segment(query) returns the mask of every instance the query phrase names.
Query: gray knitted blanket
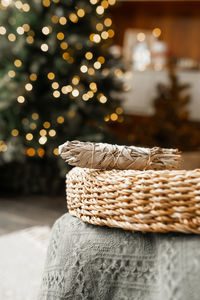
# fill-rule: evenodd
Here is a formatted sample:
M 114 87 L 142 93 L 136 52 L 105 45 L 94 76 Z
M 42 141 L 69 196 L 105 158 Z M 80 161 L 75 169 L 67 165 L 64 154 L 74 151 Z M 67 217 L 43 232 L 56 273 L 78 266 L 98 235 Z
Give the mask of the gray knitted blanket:
M 43 300 L 134 300 L 200 300 L 200 236 L 196 235 L 189 235 L 173 233 L 167 234 L 163 234 L 147 233 L 149 234 L 136 233 L 105 227 L 99 227 L 84 223 L 78 219 L 67 214 L 57 221 L 53 228 L 49 247 L 40 291 L 38 299 Z

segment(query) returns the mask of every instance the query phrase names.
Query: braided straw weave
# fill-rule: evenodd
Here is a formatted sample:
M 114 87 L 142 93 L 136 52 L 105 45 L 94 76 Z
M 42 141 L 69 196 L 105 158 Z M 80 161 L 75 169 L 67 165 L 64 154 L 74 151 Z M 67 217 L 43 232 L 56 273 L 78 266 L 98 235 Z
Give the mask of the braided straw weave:
M 118 227 L 127 230 L 147 232 L 167 232 L 172 231 L 188 233 L 196 233 L 200 234 L 200 170 L 189 171 L 179 170 L 170 171 L 168 170 L 154 171 L 150 170 L 146 171 L 126 170 L 99 170 L 75 167 L 67 175 L 66 183 L 67 187 L 67 201 L 70 214 L 77 217 L 86 222 L 96 225 L 106 225 L 110 227 Z

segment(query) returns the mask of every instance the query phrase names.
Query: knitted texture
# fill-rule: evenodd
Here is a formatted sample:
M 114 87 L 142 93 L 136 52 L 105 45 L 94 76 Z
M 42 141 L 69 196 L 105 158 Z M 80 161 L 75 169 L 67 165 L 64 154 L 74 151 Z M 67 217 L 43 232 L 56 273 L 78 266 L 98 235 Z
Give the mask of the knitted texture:
M 200 290 L 199 278 L 200 272 L 200 236 L 191 234 L 187 235 L 176 233 L 165 234 L 155 233 L 149 233 L 145 234 L 104 227 L 93 226 L 67 214 L 56 222 L 53 228 L 46 261 L 41 287 L 38 300 L 134 300 L 199 300 Z

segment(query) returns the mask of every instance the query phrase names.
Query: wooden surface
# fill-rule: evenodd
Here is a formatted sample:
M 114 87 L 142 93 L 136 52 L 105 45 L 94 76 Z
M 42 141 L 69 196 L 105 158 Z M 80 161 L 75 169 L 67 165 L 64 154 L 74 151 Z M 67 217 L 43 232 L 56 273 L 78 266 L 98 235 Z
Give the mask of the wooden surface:
M 34 196 L 30 197 L 26 197 L 14 198 L 16 197 L 8 198 L 0 198 L 0 235 L 33 226 L 44 226 L 42 225 L 52 226 L 56 219 L 66 212 L 66 201 L 64 197 L 59 198 L 53 197 L 43 197 Z
M 124 37 L 124 33 L 127 28 L 134 28 L 142 30 L 146 29 L 151 30 L 156 27 L 161 28 L 162 32 L 161 39 L 165 41 L 169 46 L 169 53 L 174 57 L 190 57 L 196 60 L 200 60 L 200 50 L 199 52 L 200 38 L 199 32 L 200 24 L 200 1 L 186 1 L 182 2 L 178 1 L 127 1 L 123 1 L 112 8 L 112 18 L 116 28 L 116 32 L 115 37 L 116 43 L 122 45 Z

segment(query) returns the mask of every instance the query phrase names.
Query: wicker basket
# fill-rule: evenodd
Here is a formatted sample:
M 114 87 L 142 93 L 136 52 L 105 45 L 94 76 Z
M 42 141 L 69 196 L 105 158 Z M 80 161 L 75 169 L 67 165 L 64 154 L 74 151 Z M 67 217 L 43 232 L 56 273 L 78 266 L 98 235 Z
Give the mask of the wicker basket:
M 188 233 L 200 233 L 200 170 L 186 171 L 182 170 L 176 171 L 171 171 L 167 170 L 161 171 L 145 171 L 125 170 L 121 171 L 117 170 L 105 171 L 90 169 L 79 168 L 75 167 L 67 175 L 66 183 L 67 187 L 67 201 L 70 214 L 77 217 L 86 222 L 96 225 L 122 228 L 126 230 L 149 232 L 167 232 L 172 231 Z

